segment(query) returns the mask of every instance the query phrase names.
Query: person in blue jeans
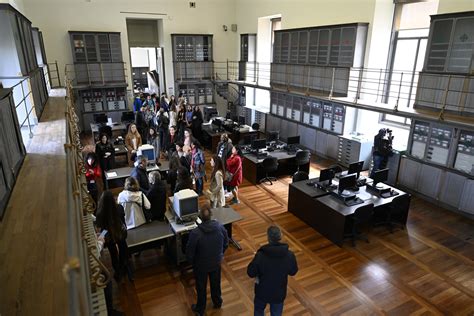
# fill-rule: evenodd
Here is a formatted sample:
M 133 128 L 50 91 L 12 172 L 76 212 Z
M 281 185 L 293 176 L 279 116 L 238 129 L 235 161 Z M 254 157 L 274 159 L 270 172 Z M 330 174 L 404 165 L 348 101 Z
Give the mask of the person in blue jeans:
M 195 181 L 196 191 L 199 195 L 203 195 L 203 185 L 205 174 L 205 161 L 204 154 L 202 150 L 201 146 L 198 140 L 192 139 L 191 143 L 192 155 L 191 166 L 191 170 L 194 176 Z
M 280 229 L 276 226 L 270 226 L 267 230 L 268 244 L 261 247 L 257 252 L 255 256 L 248 266 L 247 271 L 248 276 L 255 279 L 254 316 L 263 316 L 267 304 L 270 304 L 270 312 L 272 316 L 282 315 L 283 307 L 287 292 L 288 275 L 292 276 L 296 275 L 298 268 L 296 258 L 293 252 L 289 250 L 289 246 L 285 243 L 281 243 L 282 234 Z

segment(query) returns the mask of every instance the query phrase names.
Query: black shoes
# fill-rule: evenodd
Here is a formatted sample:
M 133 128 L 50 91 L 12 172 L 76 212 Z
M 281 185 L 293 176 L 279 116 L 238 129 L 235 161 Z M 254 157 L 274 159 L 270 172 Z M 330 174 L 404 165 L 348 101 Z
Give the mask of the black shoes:
M 193 312 L 197 315 L 202 316 L 204 315 L 204 311 L 201 311 L 197 310 L 197 308 L 196 304 L 192 304 L 191 308 Z

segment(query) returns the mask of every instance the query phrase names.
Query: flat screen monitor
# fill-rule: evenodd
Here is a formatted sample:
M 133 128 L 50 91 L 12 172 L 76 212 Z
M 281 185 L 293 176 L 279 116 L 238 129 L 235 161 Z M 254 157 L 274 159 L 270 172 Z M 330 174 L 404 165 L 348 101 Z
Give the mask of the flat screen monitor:
M 279 140 L 279 131 L 270 131 L 268 132 L 267 141 L 270 142 L 275 142 Z
M 123 112 L 121 116 L 121 121 L 124 122 L 133 122 L 135 119 L 134 112 L 132 111 L 126 111 L 128 112 Z
M 349 189 L 347 188 L 352 188 L 357 186 L 357 177 L 355 174 L 351 174 L 340 178 L 339 180 L 339 184 L 338 189 L 339 194 L 342 194 L 344 190 Z
M 348 174 L 356 174 L 358 179 L 359 177 L 361 172 L 364 164 L 364 161 L 360 161 L 358 162 L 352 163 L 349 165 Z
M 330 181 L 334 178 L 334 171 L 331 169 L 322 169 L 320 173 L 319 182 Z
M 98 114 L 94 114 L 93 119 L 94 117 L 94 122 L 97 124 L 106 124 L 108 122 L 108 118 L 106 114 L 104 113 L 100 113 Z
M 243 144 L 246 145 L 251 145 L 254 139 L 255 140 L 257 137 L 257 135 L 253 134 L 245 134 L 243 141 Z
M 246 124 L 246 120 L 245 116 L 239 116 L 238 119 L 238 124 L 241 126 Z
M 265 149 L 266 147 L 266 139 L 257 139 L 252 141 L 252 149 L 256 150 Z
M 175 193 L 173 199 L 173 208 L 175 213 L 178 218 L 184 221 L 188 219 L 194 219 L 197 215 L 199 211 L 198 208 L 198 194 L 194 191 L 189 189 L 185 189 Z
M 153 162 L 155 161 L 156 157 L 156 155 L 154 147 L 150 145 L 143 145 L 138 148 L 138 155 L 142 155 L 146 157 L 147 157 L 148 161 Z
M 287 141 L 287 145 L 295 145 L 300 143 L 300 136 L 294 136 L 292 137 L 288 137 Z
M 388 177 L 389 170 L 387 167 L 386 169 L 378 170 L 374 172 L 373 179 L 374 182 L 373 183 L 374 186 L 381 182 L 387 181 Z

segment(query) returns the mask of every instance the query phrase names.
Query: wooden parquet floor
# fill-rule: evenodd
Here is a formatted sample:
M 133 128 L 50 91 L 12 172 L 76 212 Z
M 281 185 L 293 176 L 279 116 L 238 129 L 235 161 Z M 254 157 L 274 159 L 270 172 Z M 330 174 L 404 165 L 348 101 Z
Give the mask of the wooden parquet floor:
M 415 197 L 412 202 L 407 228 L 390 233 L 383 227 L 373 229 L 369 234 L 370 243 L 359 242 L 354 249 L 348 242 L 341 248 L 333 244 L 310 227 L 287 211 L 288 185 L 292 179 L 285 177 L 271 185 L 252 185 L 245 180 L 240 191 L 241 203 L 234 208 L 245 218 L 233 225 L 234 237 L 244 247 L 241 252 L 232 247 L 226 252 L 222 268 L 222 287 L 224 304 L 221 310 L 214 310 L 209 298 L 207 315 L 253 315 L 253 280 L 247 277 L 246 268 L 258 248 L 266 242 L 266 228 L 271 224 L 276 224 L 283 229 L 284 240 L 296 254 L 300 271 L 295 277 L 290 278 L 284 310 L 284 315 L 474 315 L 474 221 L 465 218 Z M 124 282 L 119 285 L 118 306 L 128 315 L 192 315 L 190 305 L 195 303 L 194 282 L 190 266 L 177 267 L 158 249 L 143 252 L 140 257 L 135 257 L 136 275 L 134 283 Z M 317 177 L 319 168 L 325 168 L 333 162 L 325 160 L 312 162 L 311 175 Z

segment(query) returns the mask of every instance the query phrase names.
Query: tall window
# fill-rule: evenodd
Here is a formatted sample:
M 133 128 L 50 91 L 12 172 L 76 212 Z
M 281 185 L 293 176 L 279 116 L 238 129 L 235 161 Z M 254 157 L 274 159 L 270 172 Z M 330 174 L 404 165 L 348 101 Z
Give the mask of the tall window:
M 438 0 L 433 0 L 425 2 L 419 2 L 417 0 L 406 3 L 397 3 L 395 7 L 395 16 L 393 28 L 392 46 L 389 64 L 388 88 L 385 92 L 385 103 L 394 104 L 398 101 L 398 106 L 400 109 L 412 106 L 415 98 L 417 85 L 419 74 L 423 67 L 429 31 L 430 15 L 437 13 Z M 383 114 L 381 120 L 404 125 L 410 125 L 412 120 L 397 116 Z

